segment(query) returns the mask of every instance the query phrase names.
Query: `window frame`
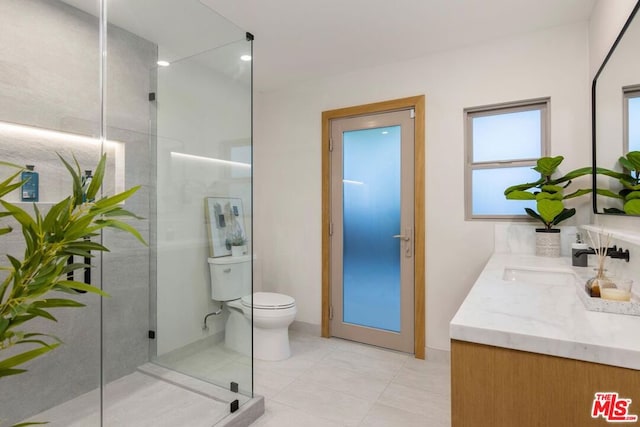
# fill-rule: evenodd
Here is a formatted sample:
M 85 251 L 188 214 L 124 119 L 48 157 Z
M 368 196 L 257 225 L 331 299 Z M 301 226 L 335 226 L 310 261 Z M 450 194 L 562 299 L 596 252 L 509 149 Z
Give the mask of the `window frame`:
M 464 156 L 465 168 L 464 172 L 465 188 L 465 220 L 527 220 L 532 219 L 525 213 L 519 215 L 481 214 L 473 214 L 472 185 L 472 175 L 474 170 L 483 169 L 496 169 L 517 167 L 536 166 L 537 158 L 524 158 L 494 161 L 473 162 L 473 118 L 528 111 L 540 110 L 541 157 L 549 156 L 550 150 L 550 97 L 532 99 L 474 107 L 464 108 L 464 129 L 465 151 Z
M 629 99 L 634 98 L 640 98 L 640 85 L 629 86 L 623 87 L 623 150 L 623 154 L 626 155 L 630 151 L 629 148 Z

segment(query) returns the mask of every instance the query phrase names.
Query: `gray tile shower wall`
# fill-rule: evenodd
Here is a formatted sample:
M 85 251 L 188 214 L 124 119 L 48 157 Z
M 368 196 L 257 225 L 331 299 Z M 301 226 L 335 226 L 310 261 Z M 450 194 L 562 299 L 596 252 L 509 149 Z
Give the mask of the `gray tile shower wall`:
M 112 252 L 93 260 L 92 283 L 105 289 L 111 296 L 103 301 L 103 323 L 100 318 L 100 300 L 94 295 L 78 295 L 78 299 L 88 305 L 81 309 L 61 309 L 55 312 L 58 323 L 42 322 L 39 330 L 59 336 L 65 344 L 48 354 L 27 364 L 29 372 L 0 380 L 0 420 L 8 425 L 98 387 L 100 383 L 101 348 L 103 352 L 104 381 L 109 381 L 127 375 L 149 358 L 149 249 L 124 232 L 109 230 L 103 234 L 103 242 Z M 59 1 L 47 0 L 2 0 L 0 8 L 0 121 L 92 136 L 98 135 L 100 129 L 99 42 L 99 19 Z M 143 185 L 136 195 L 126 202 L 125 208 L 146 219 L 131 222 L 149 242 L 150 200 L 153 188 L 149 123 L 153 123 L 147 93 L 154 90 L 155 80 L 152 74 L 157 56 L 157 46 L 117 27 L 108 26 L 107 139 L 124 143 L 124 188 Z M 56 167 L 54 149 L 40 151 L 49 159 L 38 161 L 39 151 L 29 151 L 29 146 L 12 141 L 7 145 L 43 168 Z M 8 253 L 20 255 L 24 248 L 20 233 L 17 229 L 12 235 L 0 237 L 0 257 Z M 94 161 L 87 160 L 87 168 L 98 162 L 97 154 Z M 101 347 L 101 326 L 104 341 Z

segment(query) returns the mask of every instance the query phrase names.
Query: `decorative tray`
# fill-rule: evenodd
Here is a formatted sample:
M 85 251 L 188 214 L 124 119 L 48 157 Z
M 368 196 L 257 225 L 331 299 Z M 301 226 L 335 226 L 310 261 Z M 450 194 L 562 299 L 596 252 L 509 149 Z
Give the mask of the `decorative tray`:
M 608 300 L 589 296 L 586 291 L 583 282 L 576 280 L 577 292 L 586 309 L 592 311 L 629 315 L 640 316 L 640 297 L 632 288 L 631 301 L 627 302 Z

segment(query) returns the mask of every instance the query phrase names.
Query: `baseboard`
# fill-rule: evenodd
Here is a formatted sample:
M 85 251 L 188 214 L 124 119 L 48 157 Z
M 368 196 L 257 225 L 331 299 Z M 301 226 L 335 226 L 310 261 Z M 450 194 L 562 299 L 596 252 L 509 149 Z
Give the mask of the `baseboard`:
M 316 324 L 299 321 L 295 321 L 290 325 L 289 330 L 314 336 L 321 336 L 321 326 Z M 450 363 L 450 351 L 426 347 L 425 348 L 426 359 L 430 361 L 442 363 Z
M 314 336 L 321 336 L 321 326 L 316 324 L 309 323 L 300 321 L 295 321 L 290 325 L 289 329 L 292 331 L 308 334 Z
M 426 359 L 430 361 L 437 362 L 446 363 L 450 363 L 450 351 L 426 347 Z

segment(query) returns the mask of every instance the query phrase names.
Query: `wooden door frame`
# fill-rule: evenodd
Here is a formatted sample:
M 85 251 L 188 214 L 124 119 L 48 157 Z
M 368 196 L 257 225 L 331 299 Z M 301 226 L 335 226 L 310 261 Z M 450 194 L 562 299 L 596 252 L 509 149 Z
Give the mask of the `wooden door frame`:
M 331 110 L 322 112 L 322 268 L 322 279 L 321 336 L 330 338 L 330 305 L 331 301 L 330 288 L 330 237 L 329 233 L 330 219 L 330 120 L 336 119 L 408 109 L 413 108 L 415 112 L 414 157 L 414 235 L 414 354 L 417 359 L 425 359 L 425 308 L 426 304 L 425 247 L 425 95 L 411 97 Z

